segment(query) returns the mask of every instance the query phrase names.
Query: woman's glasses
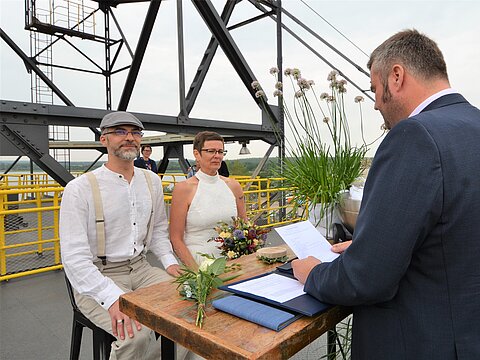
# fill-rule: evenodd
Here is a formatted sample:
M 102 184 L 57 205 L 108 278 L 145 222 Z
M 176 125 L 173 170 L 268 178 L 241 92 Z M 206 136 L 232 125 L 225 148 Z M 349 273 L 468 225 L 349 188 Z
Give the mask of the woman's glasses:
M 221 149 L 215 150 L 217 149 L 201 149 L 201 151 L 206 152 L 208 155 L 213 156 L 218 153 L 221 156 L 225 156 L 227 152 L 227 150 Z
M 122 129 L 115 129 L 115 130 L 108 132 L 103 133 L 103 135 L 111 134 L 115 134 L 117 136 L 121 137 L 125 137 L 130 133 L 133 137 L 138 138 L 139 138 L 143 137 L 144 133 L 141 131 L 137 130 L 129 131 Z

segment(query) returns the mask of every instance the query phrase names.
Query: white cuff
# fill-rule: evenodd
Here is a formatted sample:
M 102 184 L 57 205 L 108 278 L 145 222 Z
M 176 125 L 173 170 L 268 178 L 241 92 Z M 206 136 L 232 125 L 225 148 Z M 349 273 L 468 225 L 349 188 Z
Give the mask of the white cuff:
M 119 299 L 120 295 L 124 294 L 124 290 L 123 292 L 117 285 L 113 284 L 113 286 L 110 286 L 104 290 L 99 293 L 98 292 L 98 297 L 95 299 L 104 309 L 108 311 L 112 304 Z
M 171 253 L 170 254 L 162 255 L 159 260 L 160 260 L 165 270 L 170 266 L 173 265 L 178 264 L 178 262 L 175 256 Z

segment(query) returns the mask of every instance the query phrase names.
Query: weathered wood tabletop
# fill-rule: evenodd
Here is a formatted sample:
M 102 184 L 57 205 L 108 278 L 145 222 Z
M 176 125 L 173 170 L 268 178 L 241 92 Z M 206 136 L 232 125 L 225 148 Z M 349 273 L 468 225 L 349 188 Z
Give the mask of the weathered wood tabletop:
M 333 307 L 326 312 L 314 317 L 303 317 L 278 332 L 266 328 L 214 309 L 208 305 L 206 312 L 207 316 L 202 329 L 195 326 L 196 306 L 194 302 L 181 299 L 175 284 L 167 281 L 147 288 L 139 289 L 133 292 L 125 294 L 120 297 L 120 307 L 121 311 L 164 336 L 202 356 L 208 359 L 287 359 L 329 330 L 352 312 L 350 308 L 339 306 Z M 234 261 L 242 265 L 242 269 L 238 272 L 240 276 L 232 281 L 244 279 L 274 270 L 278 264 L 267 265 L 260 261 L 252 254 Z M 211 295 L 214 298 L 224 295 L 223 291 L 217 290 Z

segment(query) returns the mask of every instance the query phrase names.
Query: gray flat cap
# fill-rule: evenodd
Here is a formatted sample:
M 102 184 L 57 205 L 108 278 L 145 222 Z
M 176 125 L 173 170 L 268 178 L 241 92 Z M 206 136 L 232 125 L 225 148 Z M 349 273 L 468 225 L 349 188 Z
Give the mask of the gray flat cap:
M 131 113 L 120 111 L 112 112 L 104 116 L 100 124 L 100 129 L 101 129 L 123 125 L 133 125 L 138 127 L 143 130 L 144 127 L 141 121 Z

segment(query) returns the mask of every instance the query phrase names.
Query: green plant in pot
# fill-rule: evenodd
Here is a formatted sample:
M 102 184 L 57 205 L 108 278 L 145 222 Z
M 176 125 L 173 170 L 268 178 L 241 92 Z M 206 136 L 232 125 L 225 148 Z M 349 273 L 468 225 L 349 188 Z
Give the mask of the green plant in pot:
M 284 73 L 294 92 L 293 98 L 289 103 L 283 96 L 283 83 L 276 82 L 274 95 L 282 98 L 285 121 L 292 135 L 286 137 L 286 156 L 282 165 L 282 175 L 286 180 L 286 185 L 296 188 L 293 197 L 293 201 L 297 208 L 302 207 L 315 215 L 308 218 L 318 226 L 323 218 L 326 238 L 332 237 L 330 231 L 335 210 L 340 203 L 342 196 L 361 175 L 365 168 L 365 156 L 369 146 L 365 142 L 359 146 L 352 144 L 345 106 L 346 81 L 340 78 L 335 70 L 328 75 L 329 91 L 317 95 L 313 81 L 302 78 L 299 70 L 286 68 Z M 360 121 L 362 121 L 361 104 L 363 97 L 357 96 L 354 101 L 360 106 Z M 255 81 L 252 85 L 262 97 L 263 91 Z M 277 79 L 278 71 L 275 67 L 269 71 Z

